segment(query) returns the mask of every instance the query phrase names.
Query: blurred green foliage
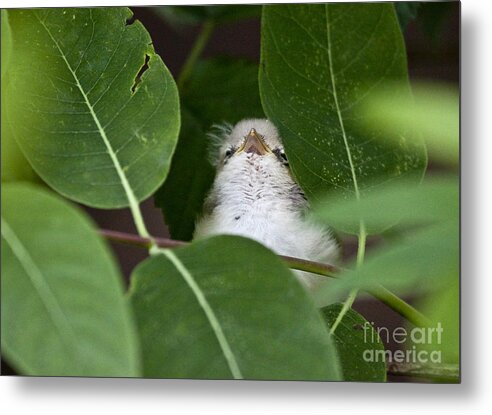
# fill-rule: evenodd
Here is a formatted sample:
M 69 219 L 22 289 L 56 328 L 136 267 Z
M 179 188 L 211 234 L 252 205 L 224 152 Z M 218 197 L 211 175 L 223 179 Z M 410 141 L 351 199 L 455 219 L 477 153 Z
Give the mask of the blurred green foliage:
M 421 292 L 425 297 L 420 308 L 429 319 L 429 326 L 434 327 L 440 322 L 444 331 L 442 344 L 420 344 L 418 350 L 439 350 L 442 354 L 444 363 L 458 363 L 459 357 L 459 179 L 456 167 L 459 163 L 459 101 L 457 93 L 453 88 L 440 85 L 421 84 L 414 87 L 414 100 L 390 100 L 382 93 L 375 94 L 367 106 L 360 129 L 383 128 L 386 133 L 384 139 L 389 143 L 398 143 L 397 132 L 403 124 L 417 131 L 425 138 L 431 163 L 435 161 L 449 169 L 446 175 L 429 175 L 420 185 L 410 184 L 403 185 L 392 183 L 376 188 L 364 201 L 349 201 L 335 193 L 326 197 L 326 203 L 318 207 L 315 212 L 320 219 L 345 232 L 351 233 L 360 221 L 366 222 L 369 233 L 383 230 L 392 225 L 397 227 L 397 235 L 370 253 L 361 267 L 344 271 L 331 287 L 319 291 L 316 295 L 320 303 L 332 302 L 336 296 L 355 288 L 369 289 L 382 284 L 400 294 Z
M 373 98 L 361 111 L 361 117 L 364 121 L 362 128 L 366 131 L 383 130 L 385 139 L 397 143 L 401 138 L 399 134 L 402 127 L 424 136 L 429 156 L 433 161 L 456 166 L 459 161 L 459 92 L 454 86 L 436 83 L 418 83 L 413 86 L 413 96 L 406 99 L 396 99 L 386 94 L 384 90 L 379 90 L 374 94 Z
M 1 178 L 2 182 L 21 180 L 31 181 L 36 177 L 30 165 L 25 158 L 13 137 L 11 129 L 7 123 L 6 110 L 8 104 L 13 97 L 8 95 L 9 86 L 8 67 L 9 69 L 12 53 L 12 47 L 11 32 L 6 10 L 1 10 L 1 88 L 2 92 L 1 97 Z
M 218 24 L 229 23 L 247 18 L 258 17 L 261 15 L 261 5 L 219 5 L 215 6 L 164 6 L 151 8 L 170 24 L 174 26 L 185 25 L 195 25 L 203 23 L 206 21 L 212 21 Z

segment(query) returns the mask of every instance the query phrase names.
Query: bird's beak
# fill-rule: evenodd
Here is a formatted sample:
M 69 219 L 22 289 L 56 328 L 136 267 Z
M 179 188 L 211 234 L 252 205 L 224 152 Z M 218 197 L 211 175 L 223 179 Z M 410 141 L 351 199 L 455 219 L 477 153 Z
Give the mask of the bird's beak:
M 247 153 L 254 153 L 260 155 L 264 155 L 272 152 L 261 136 L 260 136 L 253 127 L 250 131 L 244 142 L 241 146 L 236 153 L 246 152 Z

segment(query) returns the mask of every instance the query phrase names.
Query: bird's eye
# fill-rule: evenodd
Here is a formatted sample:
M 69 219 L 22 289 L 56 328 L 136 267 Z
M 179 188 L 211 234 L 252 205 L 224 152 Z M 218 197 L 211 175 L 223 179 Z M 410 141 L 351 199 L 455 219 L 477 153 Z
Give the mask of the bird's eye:
M 232 156 L 233 152 L 233 150 L 232 149 L 228 149 L 225 153 L 225 157 L 228 158 L 231 156 Z
M 284 151 L 280 148 L 275 148 L 273 151 L 273 152 L 277 157 L 278 160 L 285 166 L 289 166 L 288 160 L 286 155 Z

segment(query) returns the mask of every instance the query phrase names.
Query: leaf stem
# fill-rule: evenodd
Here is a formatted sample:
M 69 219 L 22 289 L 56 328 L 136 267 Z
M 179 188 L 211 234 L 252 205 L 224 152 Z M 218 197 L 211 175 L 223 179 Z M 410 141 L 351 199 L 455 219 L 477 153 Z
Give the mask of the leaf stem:
M 442 382 L 458 383 L 460 379 L 460 370 L 459 365 L 449 364 L 429 365 L 424 365 L 412 363 L 393 363 L 388 366 L 387 372 L 389 375 L 398 376 L 405 376 L 435 380 Z
M 130 203 L 130 208 L 133 218 L 135 226 L 139 235 L 146 238 L 152 239 L 147 229 L 139 206 L 138 203 L 132 203 L 131 205 Z
M 404 317 L 413 324 L 418 327 L 426 327 L 431 323 L 429 319 L 405 301 L 381 285 L 378 285 L 374 288 L 365 290 L 370 294 L 399 314 Z
M 212 20 L 208 20 L 203 23 L 202 29 L 195 41 L 190 53 L 187 58 L 183 66 L 177 81 L 178 88 L 181 90 L 184 84 L 191 74 L 192 70 L 206 45 L 214 29 L 214 23 Z
M 357 296 L 359 290 L 356 288 L 351 290 L 348 297 L 345 301 L 342 308 L 333 325 L 330 330 L 330 333 L 333 334 L 347 312 L 352 306 Z M 364 223 L 361 219 L 358 241 L 358 245 L 356 265 L 358 269 L 363 263 L 365 255 L 365 251 L 367 235 Z
M 311 261 L 303 259 L 286 256 L 278 255 L 282 260 L 288 264 L 289 268 L 301 271 L 309 272 L 328 277 L 333 278 L 339 278 L 336 274 L 340 270 L 336 266 L 328 264 Z
M 421 327 L 429 324 L 429 320 L 416 309 L 395 294 L 380 285 L 363 289 L 368 293 L 383 303 L 415 325 Z M 166 238 L 152 237 L 154 238 L 146 238 L 136 235 L 112 230 L 100 229 L 99 232 L 106 239 L 120 243 L 128 244 L 148 249 L 152 247 L 152 243 L 161 248 L 175 248 L 188 245 L 188 242 L 179 241 Z M 309 272 L 331 278 L 338 278 L 337 273 L 340 269 L 332 265 L 286 256 L 278 256 L 292 269 Z
M 357 267 L 359 267 L 363 264 L 365 255 L 365 249 L 366 245 L 367 235 L 364 223 L 361 219 L 360 226 L 360 230 L 358 240 L 357 264 Z

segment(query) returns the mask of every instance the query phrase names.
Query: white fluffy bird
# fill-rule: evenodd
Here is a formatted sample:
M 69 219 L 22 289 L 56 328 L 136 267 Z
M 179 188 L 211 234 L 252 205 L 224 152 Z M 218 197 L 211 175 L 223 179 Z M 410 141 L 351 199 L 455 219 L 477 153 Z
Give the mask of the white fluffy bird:
M 216 160 L 217 172 L 213 186 L 205 202 L 203 216 L 198 220 L 195 232 L 195 239 L 218 234 L 230 234 L 244 236 L 258 241 L 278 254 L 316 261 L 334 263 L 338 257 L 339 247 L 328 229 L 312 222 L 305 215 L 309 206 L 301 189 L 291 175 L 281 139 L 276 128 L 268 119 L 247 119 L 241 121 L 232 128 L 228 126 L 222 127 L 216 137 L 218 141 L 218 153 Z M 295 272 L 299 279 L 310 290 L 315 289 L 325 278 L 304 272 Z

